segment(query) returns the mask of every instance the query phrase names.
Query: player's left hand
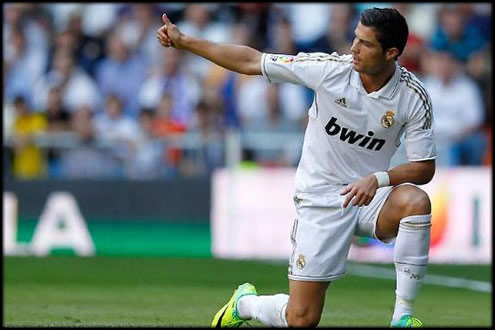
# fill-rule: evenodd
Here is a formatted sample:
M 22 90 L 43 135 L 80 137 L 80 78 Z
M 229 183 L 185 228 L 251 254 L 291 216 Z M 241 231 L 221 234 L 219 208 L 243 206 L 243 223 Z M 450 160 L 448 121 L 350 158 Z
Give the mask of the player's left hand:
M 374 197 L 376 193 L 378 187 L 378 183 L 375 175 L 372 174 L 368 176 L 348 185 L 341 193 L 341 195 L 347 195 L 342 207 L 346 208 L 350 201 L 353 199 L 352 205 L 357 206 L 369 205 Z

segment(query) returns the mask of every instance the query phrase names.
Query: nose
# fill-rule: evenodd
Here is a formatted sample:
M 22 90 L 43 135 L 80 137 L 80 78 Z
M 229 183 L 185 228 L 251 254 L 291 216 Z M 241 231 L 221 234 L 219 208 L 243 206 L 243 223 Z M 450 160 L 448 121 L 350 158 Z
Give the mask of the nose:
M 351 47 L 351 53 L 354 54 L 358 54 L 359 52 L 359 48 L 357 44 L 357 43 L 354 42 Z

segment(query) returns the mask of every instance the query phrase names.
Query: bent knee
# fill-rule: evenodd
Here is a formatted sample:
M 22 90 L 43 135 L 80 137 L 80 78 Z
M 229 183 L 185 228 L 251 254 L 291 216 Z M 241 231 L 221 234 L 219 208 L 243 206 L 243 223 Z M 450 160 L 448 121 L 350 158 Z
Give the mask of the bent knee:
M 395 188 L 398 189 L 396 193 L 399 207 L 402 211 L 403 217 L 413 215 L 418 215 L 427 214 L 431 213 L 431 203 L 429 197 L 427 193 L 421 189 L 415 186 L 411 185 L 406 185 Z
M 288 310 L 287 316 L 287 320 L 289 327 L 315 327 L 319 324 L 321 316 L 321 312 L 313 311 L 308 310 L 310 309 L 298 309 L 294 310 Z

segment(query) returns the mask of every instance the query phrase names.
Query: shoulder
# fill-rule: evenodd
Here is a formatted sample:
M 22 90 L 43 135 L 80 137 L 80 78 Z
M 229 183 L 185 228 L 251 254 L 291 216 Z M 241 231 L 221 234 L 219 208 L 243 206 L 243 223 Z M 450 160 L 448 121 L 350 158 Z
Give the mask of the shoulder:
M 430 98 L 429 94 L 425 86 L 424 82 L 419 79 L 415 74 L 409 71 L 403 67 L 400 67 L 400 75 L 399 84 L 401 91 L 409 97 L 413 101 L 428 101 L 429 103 Z
M 423 129 L 430 129 L 432 124 L 433 111 L 432 102 L 423 82 L 415 75 L 404 68 L 400 66 L 401 73 L 399 83 L 402 92 L 406 97 L 408 101 L 406 101 L 407 105 L 408 118 L 424 118 Z
M 315 52 L 311 53 L 298 53 L 295 59 L 295 63 L 302 67 L 311 66 L 319 67 L 316 69 L 321 72 L 324 81 L 332 80 L 333 81 L 343 78 L 348 79 L 348 74 L 352 69 L 352 55 L 340 55 L 336 52 L 331 53 L 331 54 L 319 52 Z
M 352 65 L 352 55 L 348 54 L 340 55 L 336 52 L 330 54 L 321 52 L 313 52 L 311 53 L 299 52 L 295 58 L 295 62 L 309 62 L 332 63 L 337 63 L 343 65 Z

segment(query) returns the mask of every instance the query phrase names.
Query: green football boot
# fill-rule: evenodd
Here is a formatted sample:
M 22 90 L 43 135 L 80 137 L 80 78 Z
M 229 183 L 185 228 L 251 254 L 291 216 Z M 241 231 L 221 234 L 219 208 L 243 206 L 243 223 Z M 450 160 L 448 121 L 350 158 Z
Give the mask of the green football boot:
M 236 328 L 241 326 L 245 322 L 239 315 L 237 308 L 237 304 L 240 298 L 247 295 L 257 295 L 257 291 L 253 285 L 249 283 L 245 283 L 238 286 L 233 295 L 230 299 L 227 304 L 222 307 L 216 314 L 212 322 L 211 327 L 217 328 L 221 327 Z
M 399 321 L 395 323 L 391 322 L 391 327 L 395 328 L 398 327 L 400 328 L 405 327 L 423 327 L 423 323 L 418 319 L 412 316 L 413 315 L 408 315 L 406 314 L 401 317 Z

